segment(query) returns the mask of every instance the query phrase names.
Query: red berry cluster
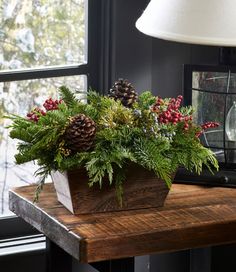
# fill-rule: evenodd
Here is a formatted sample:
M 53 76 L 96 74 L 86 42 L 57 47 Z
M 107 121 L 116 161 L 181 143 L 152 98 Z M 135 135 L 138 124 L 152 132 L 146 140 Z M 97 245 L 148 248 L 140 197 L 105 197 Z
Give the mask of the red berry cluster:
M 207 122 L 201 125 L 201 131 L 200 131 L 196 133 L 196 137 L 199 137 L 204 131 L 205 130 L 211 128 L 215 128 L 219 126 L 220 124 L 217 122 Z
M 187 131 L 189 128 L 190 124 L 193 119 L 194 118 L 190 115 L 191 116 L 184 116 L 182 120 L 183 122 L 184 120 L 184 124 L 183 129 Z
M 27 114 L 27 118 L 30 120 L 35 121 L 33 122 L 38 122 L 39 118 L 46 115 L 46 113 L 45 111 L 40 109 L 41 108 L 35 107 L 31 112 Z M 46 110 L 47 111 L 56 110 L 58 109 L 58 105 L 62 103 L 62 100 L 54 100 L 51 98 L 50 98 L 46 100 L 43 105 Z
M 203 124 L 202 123 L 201 127 L 204 131 L 205 130 L 209 128 L 215 128 L 219 126 L 219 123 L 217 122 L 207 122 Z
M 160 114 L 158 119 L 160 123 L 168 124 L 169 123 L 173 123 L 175 125 L 182 120 L 182 115 L 181 113 L 170 110 L 167 110 L 165 111 Z
M 58 109 L 58 105 L 62 103 L 62 99 L 58 100 L 54 100 L 51 98 L 50 98 L 46 100 L 43 105 L 47 112 L 48 111 L 52 110 L 56 110 Z
M 184 130 L 188 130 L 189 126 L 189 122 L 192 121 L 192 116 L 184 116 L 184 115 L 180 113 L 179 109 L 182 102 L 183 98 L 180 94 L 176 99 L 174 98 L 171 99 L 167 105 L 166 104 L 167 109 L 162 112 L 161 109 L 161 105 L 162 107 L 165 103 L 163 99 L 158 97 L 152 109 L 154 112 L 159 113 L 158 119 L 159 123 L 163 123 L 166 124 L 171 123 L 175 125 L 180 122 L 184 122 Z
M 183 99 L 183 96 L 180 95 L 176 98 L 177 99 L 173 98 L 170 100 L 168 108 L 172 110 L 178 111 Z
M 27 114 L 27 116 L 28 120 L 35 121 L 33 122 L 38 122 L 38 121 L 41 116 L 45 116 L 46 114 L 46 112 L 38 108 L 34 108 L 31 112 Z

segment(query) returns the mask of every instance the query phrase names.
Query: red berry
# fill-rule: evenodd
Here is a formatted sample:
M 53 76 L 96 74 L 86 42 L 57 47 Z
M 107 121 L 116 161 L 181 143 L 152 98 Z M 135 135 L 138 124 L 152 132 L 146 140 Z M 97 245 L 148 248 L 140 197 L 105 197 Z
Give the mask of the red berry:
M 36 122 L 38 122 L 39 118 L 42 116 L 46 115 L 46 112 L 38 108 L 34 108 L 30 113 L 26 113 L 28 114 L 26 115 L 29 121 L 30 120 Z
M 202 123 L 201 128 L 204 130 L 210 128 L 215 128 L 219 126 L 219 123 L 215 122 L 207 122 L 203 124 Z
M 61 98 L 60 100 L 54 100 L 51 98 L 50 98 L 46 100 L 43 105 L 44 107 L 47 111 L 53 110 L 57 110 L 58 109 L 58 105 L 62 103 L 62 102 Z

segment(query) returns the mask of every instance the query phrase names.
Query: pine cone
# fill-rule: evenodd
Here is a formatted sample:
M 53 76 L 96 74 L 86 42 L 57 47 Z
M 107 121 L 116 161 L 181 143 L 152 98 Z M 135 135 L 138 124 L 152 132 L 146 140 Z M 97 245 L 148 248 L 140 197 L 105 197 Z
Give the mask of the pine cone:
M 116 100 L 120 100 L 122 104 L 126 107 L 130 107 L 137 101 L 138 95 L 133 86 L 127 80 L 119 79 L 119 80 L 115 82 L 114 86 L 109 90 L 108 95 L 110 97 L 115 99 Z
M 70 119 L 70 122 L 66 129 L 65 133 L 65 137 L 66 145 L 73 151 L 79 152 L 83 151 L 87 151 L 92 147 L 94 140 L 96 132 L 96 125 L 94 121 L 90 118 L 83 114 L 78 114 Z

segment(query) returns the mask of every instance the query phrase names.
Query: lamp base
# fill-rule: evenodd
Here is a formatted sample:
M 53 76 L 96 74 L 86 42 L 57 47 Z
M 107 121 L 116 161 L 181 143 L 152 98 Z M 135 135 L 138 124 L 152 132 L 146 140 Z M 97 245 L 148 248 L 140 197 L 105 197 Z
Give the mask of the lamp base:
M 234 47 L 221 47 L 219 50 L 219 64 L 222 65 L 236 65 L 236 48 Z

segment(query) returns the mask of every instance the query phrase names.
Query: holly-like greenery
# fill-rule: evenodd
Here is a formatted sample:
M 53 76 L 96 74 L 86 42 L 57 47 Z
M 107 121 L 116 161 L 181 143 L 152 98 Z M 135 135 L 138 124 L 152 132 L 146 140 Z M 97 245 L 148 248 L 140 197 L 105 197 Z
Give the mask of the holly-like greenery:
M 172 175 L 180 165 L 191 171 L 201 172 L 204 165 L 210 169 L 219 167 L 212 151 L 202 146 L 197 136 L 202 128 L 194 124 L 191 117 L 192 111 L 191 107 L 179 107 L 175 110 L 184 117 L 176 122 L 161 122 L 160 118 L 167 109 L 173 99 L 162 99 L 154 97 L 150 92 L 143 92 L 131 108 L 124 107 L 120 101 L 99 94 L 93 91 L 89 91 L 87 97 L 89 103 L 85 104 L 76 99 L 75 95 L 67 87 L 63 86 L 59 89 L 62 101 L 57 109 L 48 111 L 45 115 L 40 113 L 37 122 L 18 116 L 9 116 L 13 121 L 10 137 L 21 140 L 18 146 L 18 153 L 15 157 L 18 165 L 35 159 L 40 167 L 36 174 L 42 177 L 35 196 L 41 191 L 45 178 L 53 170 L 63 171 L 80 167 L 85 167 L 88 174 L 88 181 L 89 187 L 98 182 L 102 190 L 104 176 L 108 177 L 110 184 L 116 186 L 119 200 L 122 198 L 122 184 L 125 180 L 125 171 L 130 162 L 138 164 L 146 169 L 154 171 L 156 175 L 164 180 L 170 188 Z M 91 118 L 96 124 L 96 134 L 93 146 L 91 150 L 80 152 L 72 152 L 67 146 L 64 135 L 71 117 L 81 113 Z M 157 100 L 159 104 L 154 107 Z

